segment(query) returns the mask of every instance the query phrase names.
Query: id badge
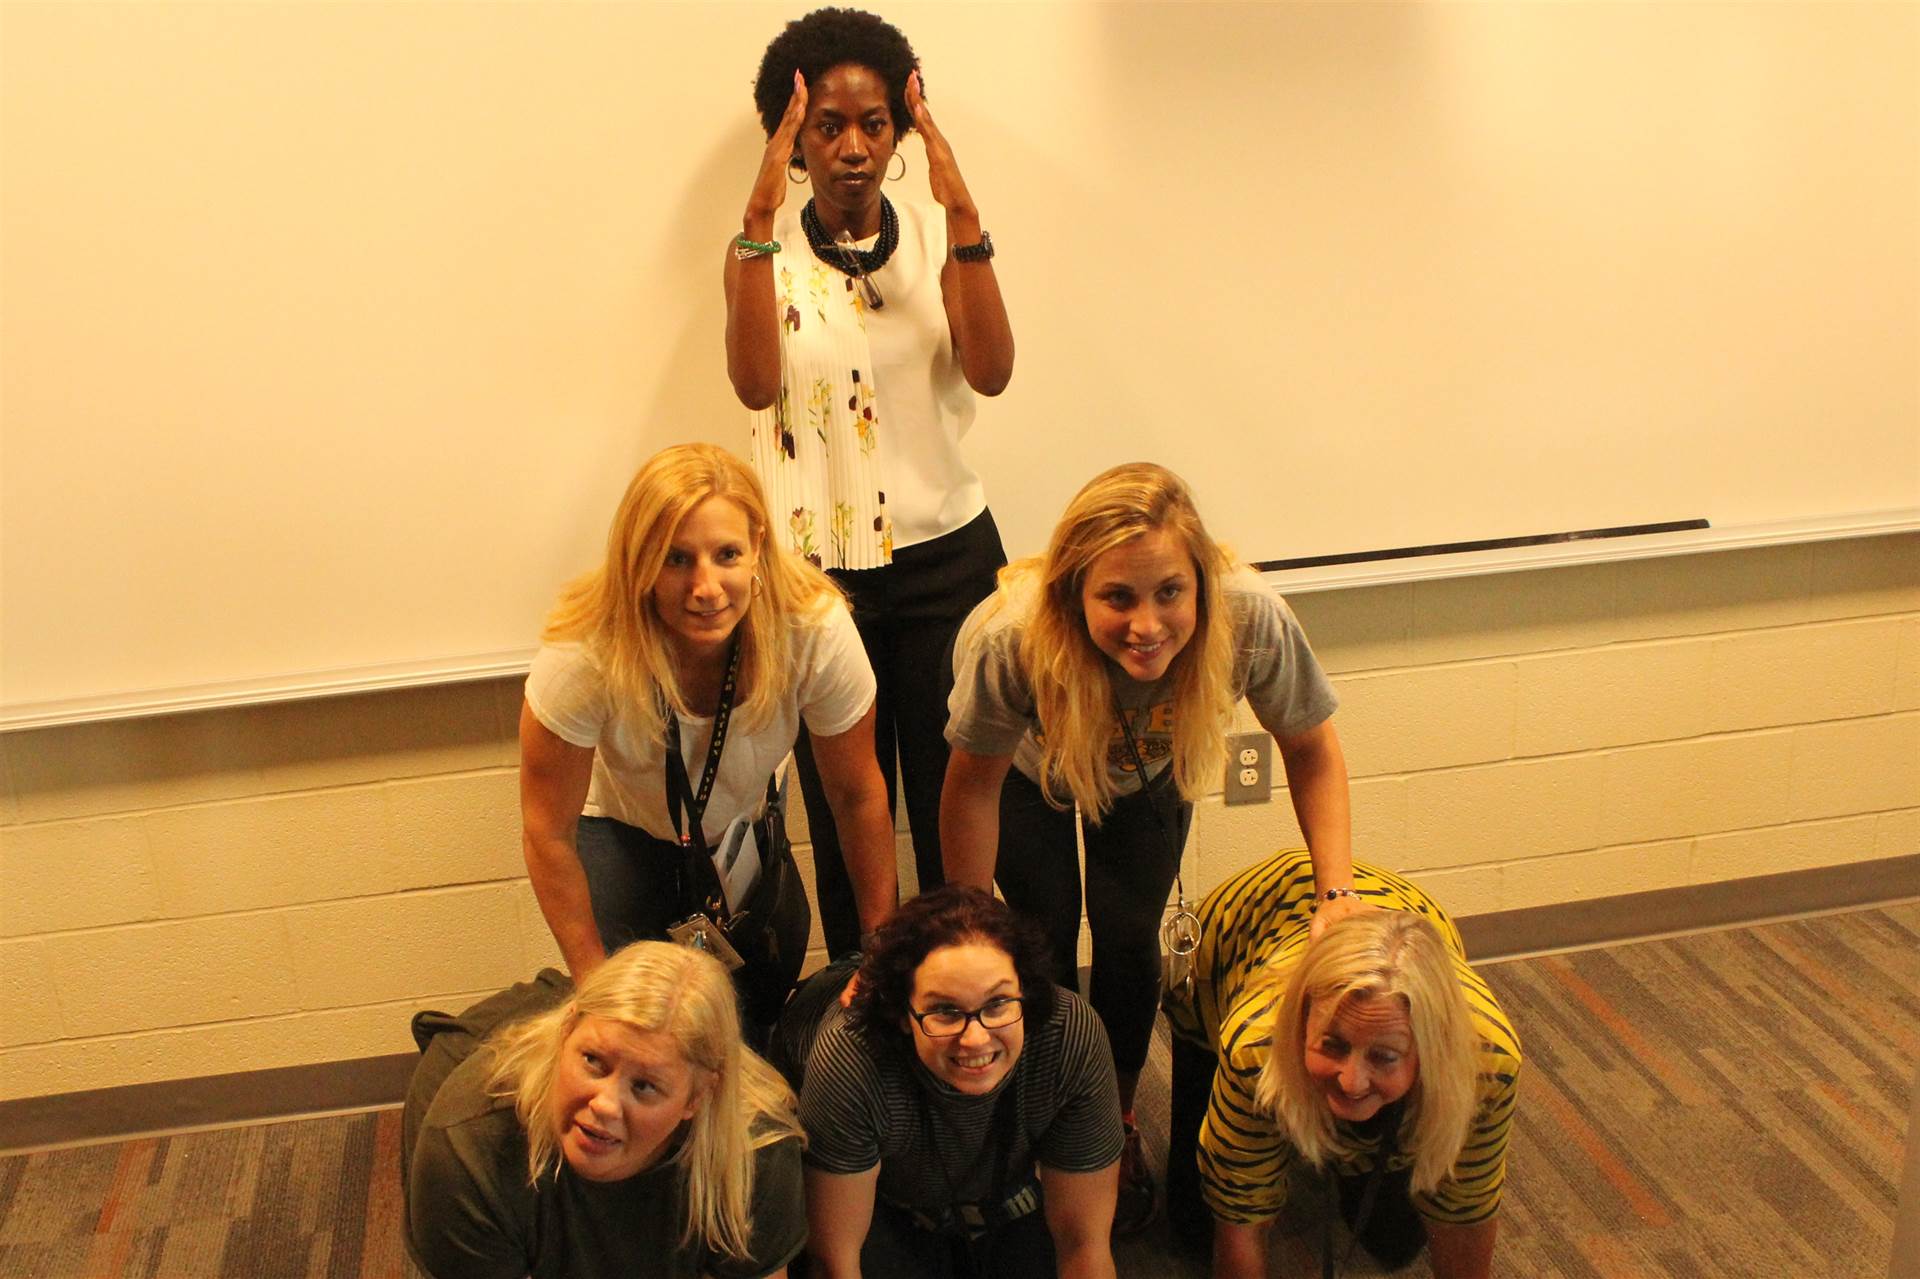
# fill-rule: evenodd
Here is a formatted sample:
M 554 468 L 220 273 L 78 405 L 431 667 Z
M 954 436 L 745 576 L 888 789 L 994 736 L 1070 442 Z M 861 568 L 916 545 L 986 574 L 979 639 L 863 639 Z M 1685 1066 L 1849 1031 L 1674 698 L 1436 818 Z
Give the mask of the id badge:
M 677 943 L 707 952 L 720 961 L 730 974 L 743 966 L 744 961 L 717 925 L 704 914 L 696 914 L 669 926 L 668 931 L 671 938 Z

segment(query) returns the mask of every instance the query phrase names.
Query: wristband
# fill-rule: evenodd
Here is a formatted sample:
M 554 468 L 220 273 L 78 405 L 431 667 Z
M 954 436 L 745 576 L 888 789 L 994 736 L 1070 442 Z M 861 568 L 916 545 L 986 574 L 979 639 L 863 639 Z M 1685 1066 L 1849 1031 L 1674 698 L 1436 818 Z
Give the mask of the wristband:
M 995 256 L 995 251 L 989 234 L 983 230 L 979 244 L 955 246 L 951 253 L 956 262 L 988 261 Z
M 736 259 L 744 261 L 777 253 L 781 247 L 778 241 L 772 240 L 763 243 L 752 240 L 743 234 L 739 234 L 733 240 L 733 251 Z

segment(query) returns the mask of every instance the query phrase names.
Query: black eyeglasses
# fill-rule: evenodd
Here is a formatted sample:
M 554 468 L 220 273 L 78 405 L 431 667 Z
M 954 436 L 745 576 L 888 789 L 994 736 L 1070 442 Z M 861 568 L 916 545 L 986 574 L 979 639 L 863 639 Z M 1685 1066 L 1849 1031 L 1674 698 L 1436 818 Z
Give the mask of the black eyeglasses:
M 968 1024 L 977 1020 L 985 1030 L 1004 1028 L 1022 1019 L 1024 997 L 1010 996 L 992 999 L 977 1009 L 967 1012 L 951 1007 L 939 1007 L 923 1012 L 908 1007 L 908 1011 L 926 1037 L 933 1038 L 949 1038 L 963 1034 Z

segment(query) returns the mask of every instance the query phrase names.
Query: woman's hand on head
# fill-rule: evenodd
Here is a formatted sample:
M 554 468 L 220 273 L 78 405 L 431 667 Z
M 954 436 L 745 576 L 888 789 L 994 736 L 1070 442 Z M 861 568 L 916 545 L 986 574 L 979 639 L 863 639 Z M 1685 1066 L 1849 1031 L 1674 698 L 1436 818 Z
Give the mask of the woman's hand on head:
M 1377 909 L 1357 896 L 1345 895 L 1319 902 L 1310 925 L 1310 941 L 1318 940 L 1334 922 L 1348 916 Z
M 927 161 L 930 193 L 948 215 L 978 216 L 949 144 L 932 117 L 921 90 L 919 72 L 915 71 L 909 75 L 905 96 L 914 125 L 922 134 Z
M 747 206 L 744 222 L 748 234 L 770 235 L 772 218 L 787 196 L 789 162 L 794 154 L 797 137 L 806 114 L 808 93 L 804 78 L 796 69 L 794 76 L 794 89 L 785 112 L 768 141 Z

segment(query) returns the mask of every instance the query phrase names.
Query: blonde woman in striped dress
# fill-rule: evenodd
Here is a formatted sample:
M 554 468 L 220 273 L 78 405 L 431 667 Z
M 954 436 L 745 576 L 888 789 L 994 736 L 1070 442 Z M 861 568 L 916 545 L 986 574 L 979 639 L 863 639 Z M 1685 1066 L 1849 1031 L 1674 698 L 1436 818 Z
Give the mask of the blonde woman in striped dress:
M 1289 851 L 1249 868 L 1217 887 L 1198 909 L 1203 929 L 1192 990 L 1167 1001 L 1174 1037 L 1173 1090 L 1168 1182 L 1169 1209 L 1177 1234 L 1199 1244 L 1211 1228 L 1216 1279 L 1267 1275 L 1267 1229 L 1285 1204 L 1296 1163 L 1325 1183 L 1353 1237 L 1388 1269 L 1398 1269 L 1426 1247 L 1436 1279 L 1477 1279 L 1490 1273 L 1520 1059 L 1519 1042 L 1492 992 L 1467 963 L 1459 932 L 1445 912 L 1415 885 L 1382 869 L 1354 863 L 1355 890 L 1374 909 L 1339 919 L 1313 939 L 1313 871 L 1306 853 Z

